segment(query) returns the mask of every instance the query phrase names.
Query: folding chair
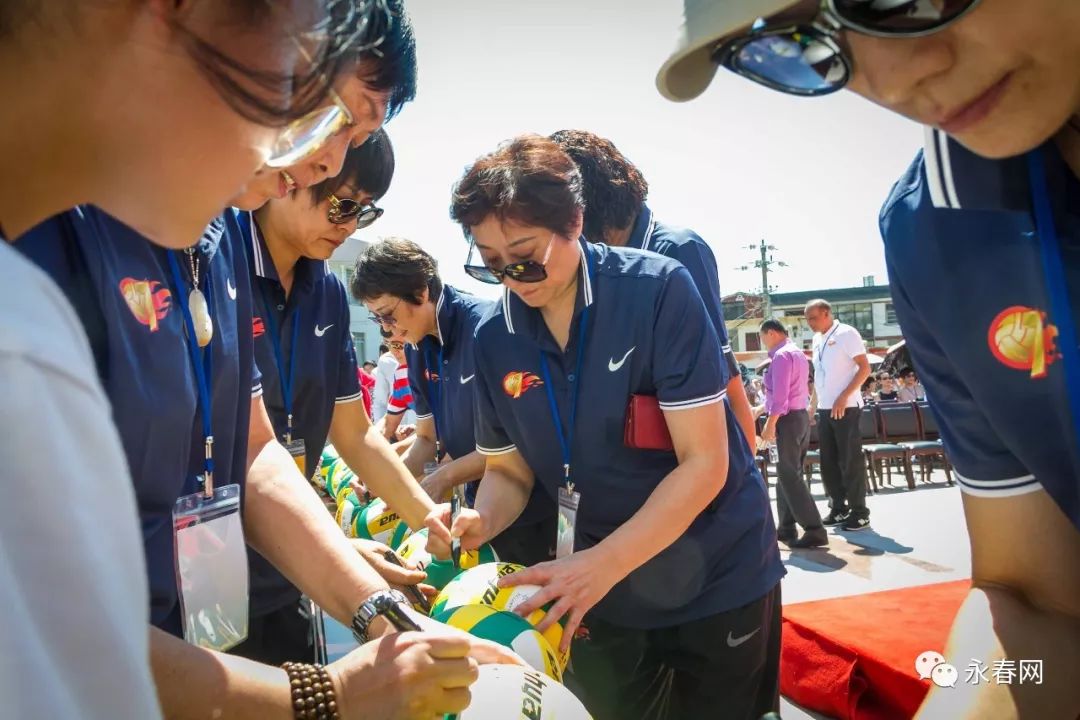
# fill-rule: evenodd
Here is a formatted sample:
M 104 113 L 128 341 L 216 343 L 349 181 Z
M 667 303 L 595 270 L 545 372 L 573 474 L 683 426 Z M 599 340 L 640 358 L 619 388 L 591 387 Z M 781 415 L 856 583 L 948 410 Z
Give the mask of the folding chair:
M 878 405 L 876 409 L 880 433 L 878 442 L 862 447 L 869 463 L 875 467 L 880 478 L 880 468 L 883 464 L 886 470 L 887 482 L 891 485 L 891 470 L 893 461 L 900 461 L 909 489 L 914 489 L 915 485 L 911 461 L 911 453 L 902 443 L 906 441 L 918 441 L 921 436 L 921 430 L 916 409 L 912 403 L 884 403 Z
M 920 474 L 920 481 L 929 483 L 935 459 L 940 458 L 947 478 L 947 484 L 951 486 L 953 482 L 951 475 L 951 465 L 945 453 L 936 420 L 925 401 L 921 401 L 915 404 L 915 409 L 919 420 L 920 436 L 918 440 L 899 443 L 908 450 L 912 460 L 919 458 Z

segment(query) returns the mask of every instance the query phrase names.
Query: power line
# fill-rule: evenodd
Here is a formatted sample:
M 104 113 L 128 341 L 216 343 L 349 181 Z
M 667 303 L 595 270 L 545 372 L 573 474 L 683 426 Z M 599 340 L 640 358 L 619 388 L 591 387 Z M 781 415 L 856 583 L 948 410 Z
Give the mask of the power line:
M 774 258 L 771 252 L 779 249 L 775 246 L 767 244 L 763 238 L 759 243 L 742 246 L 743 249 L 759 251 L 759 258 L 751 263 L 736 267 L 735 270 L 746 271 L 753 269 L 760 269 L 762 279 L 761 292 L 764 309 L 764 319 L 771 318 L 771 293 L 775 288 L 769 285 L 769 273 L 775 267 L 790 267 L 786 262 Z

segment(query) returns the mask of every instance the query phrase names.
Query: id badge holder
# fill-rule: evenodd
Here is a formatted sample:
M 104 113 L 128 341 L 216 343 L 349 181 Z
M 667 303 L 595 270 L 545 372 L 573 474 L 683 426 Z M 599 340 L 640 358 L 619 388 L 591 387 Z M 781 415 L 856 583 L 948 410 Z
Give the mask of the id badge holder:
M 558 488 L 558 519 L 556 553 L 557 559 L 569 556 L 574 552 L 574 546 L 576 523 L 576 516 L 580 502 L 580 493 L 574 490 L 572 485 L 565 485 Z
M 208 496 L 202 491 L 178 499 L 173 510 L 174 544 L 181 614 L 185 640 L 194 645 L 220 651 L 226 650 L 243 641 L 248 635 L 248 564 L 240 510 L 240 486 L 235 484 L 217 488 Z
M 304 439 L 291 439 L 283 444 L 296 464 L 302 476 L 306 478 L 310 478 L 306 471 L 306 445 Z

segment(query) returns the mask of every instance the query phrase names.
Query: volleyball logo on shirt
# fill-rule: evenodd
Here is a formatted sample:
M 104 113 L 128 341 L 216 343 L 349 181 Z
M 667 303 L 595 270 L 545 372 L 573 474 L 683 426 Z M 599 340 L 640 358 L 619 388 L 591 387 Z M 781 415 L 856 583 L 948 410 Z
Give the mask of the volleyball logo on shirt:
M 512 398 L 517 399 L 528 390 L 535 386 L 543 385 L 543 381 L 534 373 L 517 371 L 508 373 L 503 380 L 503 388 L 507 395 Z
M 144 280 L 138 280 L 129 277 L 121 280 L 119 284 L 119 290 L 132 313 L 140 323 L 148 326 L 151 332 L 156 332 L 159 328 L 159 321 L 164 319 L 171 308 L 171 292 L 166 288 L 156 289 L 162 284 L 158 281 Z
M 1012 306 L 999 313 L 992 322 L 988 334 L 988 342 L 992 353 L 998 361 L 1012 369 L 1028 371 L 1032 379 L 1046 378 L 1048 367 L 1060 357 L 1055 342 L 1059 331 L 1054 325 L 1047 323 L 1046 313 L 1037 309 L 1024 306 Z

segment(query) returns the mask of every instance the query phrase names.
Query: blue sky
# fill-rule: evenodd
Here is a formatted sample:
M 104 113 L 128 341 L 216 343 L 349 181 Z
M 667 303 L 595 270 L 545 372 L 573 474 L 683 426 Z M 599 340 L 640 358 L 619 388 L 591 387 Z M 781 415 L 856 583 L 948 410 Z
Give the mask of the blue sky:
M 695 228 L 716 252 L 723 293 L 752 290 L 760 285 L 760 272 L 734 270 L 755 257 L 742 247 L 765 237 L 791 267 L 779 270 L 770 281 L 781 291 L 860 285 L 864 274 L 886 281 L 876 215 L 887 193 L 921 145 L 922 129 L 847 92 L 816 100 L 789 97 L 760 88 L 723 70 L 703 97 L 681 105 L 664 100 L 654 88 L 655 72 L 673 45 L 682 3 L 664 0 L 408 0 L 418 40 L 420 76 L 418 98 L 386 127 L 396 148 L 397 172 L 384 204 L 387 214 L 362 237 L 401 236 L 417 241 L 437 257 L 444 280 L 481 295 L 493 292 L 467 277 L 461 269 L 467 248 L 459 229 L 448 218 L 450 188 L 472 161 L 504 140 L 524 132 L 549 133 L 562 128 L 584 128 L 608 137 L 643 171 L 650 185 L 649 203 L 661 221 Z

